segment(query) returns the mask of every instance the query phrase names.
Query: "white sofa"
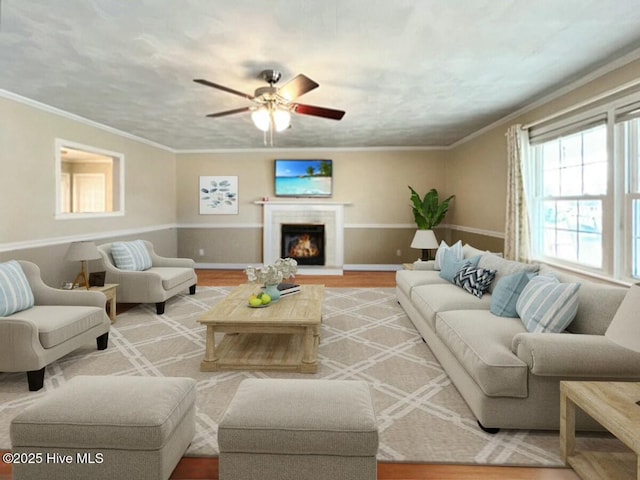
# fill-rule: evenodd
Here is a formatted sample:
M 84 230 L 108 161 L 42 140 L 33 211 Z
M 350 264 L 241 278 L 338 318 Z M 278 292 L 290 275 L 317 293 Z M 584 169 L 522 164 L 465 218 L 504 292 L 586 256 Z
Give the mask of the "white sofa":
M 560 282 L 579 282 L 579 306 L 575 318 L 562 333 L 530 333 L 519 318 L 510 318 L 494 315 L 490 310 L 492 295 L 490 291 L 479 298 L 440 277 L 440 272 L 433 269 L 434 261 L 419 263 L 422 270 L 402 270 L 397 272 L 397 299 L 476 417 L 481 427 L 488 431 L 496 431 L 500 428 L 559 429 L 559 381 L 564 380 L 640 380 L 640 355 L 616 345 L 603 335 L 626 293 L 626 288 L 596 283 L 554 271 Z M 539 269 L 539 275 L 553 271 L 548 266 L 526 265 L 508 261 L 466 245 L 463 250 L 465 259 L 481 254 L 480 266 L 485 255 L 492 255 L 490 262 L 505 274 L 522 268 Z M 577 424 L 580 429 L 598 428 L 586 415 L 578 415 Z M 493 287 L 501 280 L 497 274 Z

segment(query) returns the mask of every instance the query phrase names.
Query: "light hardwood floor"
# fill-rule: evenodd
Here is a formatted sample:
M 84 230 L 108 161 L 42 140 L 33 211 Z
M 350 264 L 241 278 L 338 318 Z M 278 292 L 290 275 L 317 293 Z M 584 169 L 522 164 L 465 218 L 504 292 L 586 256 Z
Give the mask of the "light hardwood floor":
M 382 463 L 378 467 L 378 480 L 580 480 L 571 469 L 564 468 L 504 467 L 490 466 L 396 463 Z M 341 288 L 388 288 L 395 287 L 395 272 L 372 272 L 350 271 L 341 276 L 333 276 L 299 275 L 294 278 L 297 283 L 323 284 L 327 287 Z M 171 476 L 171 480 L 218 480 L 218 459 L 185 457 L 181 461 Z M 246 275 L 240 270 L 198 270 L 198 286 L 234 286 L 246 282 Z M 0 463 L 0 480 L 9 480 L 11 476 L 10 466 Z M 129 308 L 123 305 L 123 309 Z

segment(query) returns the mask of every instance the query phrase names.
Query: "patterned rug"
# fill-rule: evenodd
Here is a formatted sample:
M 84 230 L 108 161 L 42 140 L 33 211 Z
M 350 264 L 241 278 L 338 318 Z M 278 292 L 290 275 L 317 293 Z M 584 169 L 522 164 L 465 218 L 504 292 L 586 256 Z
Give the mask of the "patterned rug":
M 561 466 L 558 432 L 503 430 L 493 436 L 479 429 L 472 414 L 395 299 L 395 290 L 390 288 L 364 289 L 326 288 L 318 370 L 316 375 L 260 372 L 199 372 L 199 365 L 205 348 L 204 329 L 196 320 L 230 291 L 230 287 L 201 287 L 195 296 L 182 295 L 168 301 L 165 315 L 155 315 L 155 305 L 140 305 L 120 315 L 111 330 L 109 348 L 98 352 L 93 344 L 77 351 L 47 367 L 44 390 L 28 393 L 25 374 L 0 373 L 0 449 L 10 449 L 9 423 L 16 414 L 76 375 L 188 376 L 197 380 L 197 431 L 187 456 L 217 456 L 217 423 L 241 381 L 246 378 L 312 378 L 365 380 L 372 386 L 380 435 L 379 461 L 475 464 Z M 580 435 L 578 447 L 608 449 L 616 441 L 601 434 Z

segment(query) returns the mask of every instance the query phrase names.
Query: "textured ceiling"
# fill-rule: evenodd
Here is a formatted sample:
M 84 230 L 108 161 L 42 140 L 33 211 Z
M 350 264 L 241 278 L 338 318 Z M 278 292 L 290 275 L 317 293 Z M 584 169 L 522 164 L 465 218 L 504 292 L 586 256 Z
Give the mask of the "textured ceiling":
M 262 133 L 253 127 L 248 113 L 213 119 L 204 117 L 209 113 L 248 106 L 248 100 L 192 82 L 200 77 L 248 93 L 266 84 L 258 78 L 261 70 L 272 67 L 283 72 L 283 82 L 302 72 L 321 85 L 301 98 L 300 102 L 341 109 L 347 112 L 342 122 L 294 114 L 291 129 L 276 135 L 274 145 L 282 148 L 329 147 L 441 146 L 451 144 L 549 92 L 640 47 L 640 8 L 637 0 L 197 0 L 2 0 L 0 23 L 0 88 L 175 149 L 239 149 L 264 147 Z

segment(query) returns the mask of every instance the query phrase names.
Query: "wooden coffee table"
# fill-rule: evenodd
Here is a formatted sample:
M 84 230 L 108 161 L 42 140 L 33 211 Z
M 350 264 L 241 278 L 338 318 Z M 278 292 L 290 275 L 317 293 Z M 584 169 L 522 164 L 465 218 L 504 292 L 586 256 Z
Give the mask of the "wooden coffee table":
M 317 373 L 317 359 L 324 292 L 324 285 L 302 285 L 300 293 L 286 296 L 266 307 L 260 308 L 252 308 L 247 305 L 250 294 L 260 292 L 260 287 L 255 284 L 244 284 L 233 290 L 228 296 L 200 318 L 199 322 L 207 327 L 205 356 L 200 367 L 200 371 L 216 371 L 221 369 L 238 370 L 274 370 L 313 373 Z M 226 333 L 220 343 L 215 345 L 215 332 Z
M 560 440 L 563 460 L 584 480 L 609 480 L 640 479 L 640 405 L 636 404 L 640 397 L 640 382 L 564 381 L 560 382 L 561 397 Z M 611 452 L 575 451 L 575 417 L 577 408 L 581 409 L 599 423 L 631 449 L 632 453 L 620 452 Z

